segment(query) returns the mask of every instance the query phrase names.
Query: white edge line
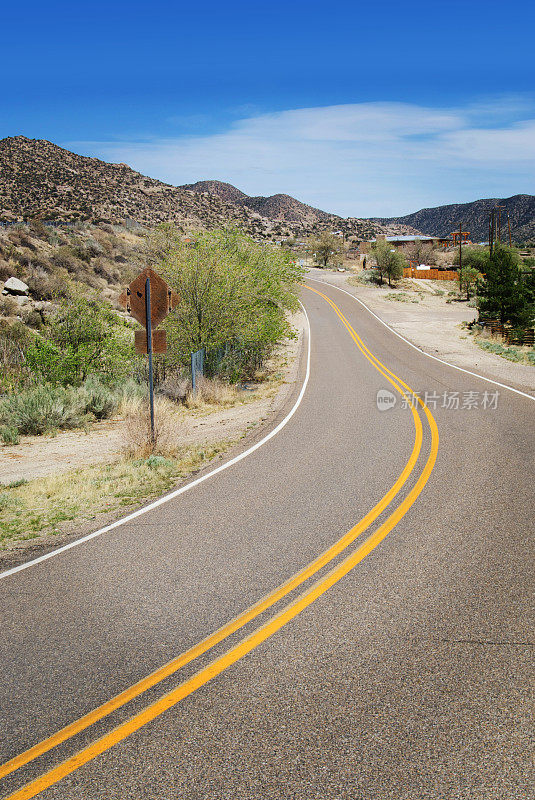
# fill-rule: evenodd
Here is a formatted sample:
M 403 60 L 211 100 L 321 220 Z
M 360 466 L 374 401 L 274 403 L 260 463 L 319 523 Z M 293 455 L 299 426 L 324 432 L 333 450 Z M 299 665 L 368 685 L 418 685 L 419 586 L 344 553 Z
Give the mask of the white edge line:
M 410 341 L 398 332 L 371 310 L 364 302 L 354 295 L 346 290 L 327 281 L 316 279 L 306 276 L 307 280 L 318 282 L 325 286 L 330 286 L 346 294 L 354 300 L 361 304 L 365 309 L 392 333 L 423 355 L 452 368 L 503 388 L 527 398 L 535 402 L 535 396 L 481 375 L 451 363 L 428 353 Z
M 46 554 L 0 573 L 0 580 L 8 577 L 38 564 L 80 545 L 131 521 L 170 501 L 237 463 L 251 454 L 265 444 L 280 432 L 294 415 L 301 403 L 309 380 L 311 355 L 311 335 L 310 322 L 304 305 L 299 301 L 307 322 L 308 342 L 307 362 L 305 377 L 298 397 L 294 405 L 286 417 L 271 431 L 265 437 L 242 453 L 217 468 L 142 508 L 120 519 L 109 525 Z

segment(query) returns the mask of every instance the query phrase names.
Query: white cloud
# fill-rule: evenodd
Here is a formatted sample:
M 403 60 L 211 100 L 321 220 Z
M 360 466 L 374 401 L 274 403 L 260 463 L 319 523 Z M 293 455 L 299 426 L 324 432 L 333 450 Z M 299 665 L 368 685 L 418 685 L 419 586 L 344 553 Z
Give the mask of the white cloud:
M 212 178 L 232 183 L 250 195 L 284 192 L 329 211 L 352 216 L 382 216 L 403 214 L 427 206 L 467 201 L 486 196 L 504 196 L 531 191 L 535 177 L 535 118 L 528 118 L 532 109 L 525 100 L 507 98 L 463 108 L 439 109 L 402 103 L 365 103 L 290 110 L 241 119 L 223 133 L 139 142 L 77 142 L 65 144 L 74 150 L 116 162 L 125 162 L 143 173 L 177 185 Z

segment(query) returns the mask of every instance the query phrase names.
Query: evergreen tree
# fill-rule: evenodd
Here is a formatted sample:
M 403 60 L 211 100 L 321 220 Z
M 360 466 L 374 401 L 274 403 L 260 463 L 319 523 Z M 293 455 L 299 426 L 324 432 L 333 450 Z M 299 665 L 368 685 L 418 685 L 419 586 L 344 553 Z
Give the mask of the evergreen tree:
M 481 265 L 481 270 L 484 274 L 478 286 L 479 305 L 480 315 L 499 319 L 502 325 L 508 323 L 516 327 L 525 327 L 531 325 L 533 317 L 533 309 L 528 292 L 521 276 L 520 261 L 517 251 L 497 242 L 491 255 L 487 255 L 486 263 Z

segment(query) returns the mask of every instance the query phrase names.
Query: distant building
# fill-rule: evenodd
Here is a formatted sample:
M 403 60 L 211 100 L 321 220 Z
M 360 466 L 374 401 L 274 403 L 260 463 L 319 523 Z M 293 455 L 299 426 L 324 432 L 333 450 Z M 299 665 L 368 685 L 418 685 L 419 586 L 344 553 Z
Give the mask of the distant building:
M 360 242 L 360 253 L 368 253 L 372 245 L 378 241 L 386 241 L 397 249 L 404 249 L 417 241 L 421 242 L 428 243 L 434 246 L 441 246 L 445 247 L 451 244 L 451 239 L 448 237 L 405 235 L 387 236 L 383 234 L 378 234 L 376 238 L 366 241 Z

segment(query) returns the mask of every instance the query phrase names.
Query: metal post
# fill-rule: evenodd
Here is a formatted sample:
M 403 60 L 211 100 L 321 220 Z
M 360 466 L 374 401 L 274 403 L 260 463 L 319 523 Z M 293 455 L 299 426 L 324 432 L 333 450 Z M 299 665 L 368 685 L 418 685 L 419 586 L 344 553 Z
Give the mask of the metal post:
M 149 390 L 150 412 L 151 437 L 151 441 L 154 446 L 155 440 L 154 411 L 153 367 L 152 356 L 152 340 L 151 317 L 150 279 L 151 278 L 147 277 L 145 287 L 146 317 L 147 347 L 149 370 Z
M 192 391 L 194 395 L 196 391 L 196 379 L 195 375 L 196 371 L 196 353 L 191 352 L 191 364 L 192 386 Z
M 459 230 L 459 290 L 462 291 L 462 223 L 460 223 Z

